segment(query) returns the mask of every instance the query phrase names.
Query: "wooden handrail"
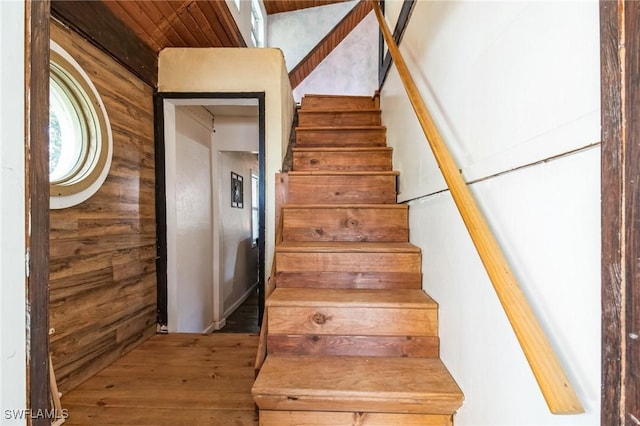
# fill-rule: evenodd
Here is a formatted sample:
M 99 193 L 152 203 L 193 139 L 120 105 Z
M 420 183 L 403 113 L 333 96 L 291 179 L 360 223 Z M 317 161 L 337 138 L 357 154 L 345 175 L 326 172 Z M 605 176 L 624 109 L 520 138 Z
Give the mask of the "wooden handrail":
M 585 412 L 540 324 L 524 295 L 515 277 L 486 221 L 477 205 L 452 156 L 448 150 L 422 98 L 383 16 L 377 1 L 373 1 L 375 13 L 383 35 L 411 103 L 436 160 L 478 253 L 519 342 L 551 412 L 555 414 L 576 414 Z

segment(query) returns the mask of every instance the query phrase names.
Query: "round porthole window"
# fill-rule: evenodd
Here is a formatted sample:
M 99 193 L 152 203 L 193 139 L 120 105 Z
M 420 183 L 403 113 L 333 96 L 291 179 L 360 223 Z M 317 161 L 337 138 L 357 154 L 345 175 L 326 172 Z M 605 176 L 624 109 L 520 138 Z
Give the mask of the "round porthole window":
M 56 209 L 69 207 L 85 201 L 99 189 L 108 174 L 111 162 L 112 142 L 109 120 L 97 90 L 87 75 L 73 58 L 52 40 L 51 45 L 50 78 L 49 151 L 50 207 Z

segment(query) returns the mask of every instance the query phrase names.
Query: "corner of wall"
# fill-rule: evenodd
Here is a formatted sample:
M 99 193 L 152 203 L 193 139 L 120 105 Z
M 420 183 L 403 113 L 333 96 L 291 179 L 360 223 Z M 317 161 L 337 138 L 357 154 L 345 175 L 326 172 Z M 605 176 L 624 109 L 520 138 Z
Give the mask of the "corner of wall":
M 25 269 L 25 180 L 24 135 L 25 111 L 23 101 L 25 93 L 24 80 L 25 46 L 25 6 L 23 2 L 0 2 L 0 56 L 2 60 L 0 64 L 0 91 L 3 95 L 0 99 L 0 139 L 5 142 L 10 140 L 15 143 L 1 143 L 0 148 L 0 197 L 2 204 L 0 215 L 0 332 L 2 339 L 0 346 L 0 406 L 4 420 L 8 409 L 22 410 L 27 406 L 26 349 L 25 329 L 26 305 L 25 290 L 26 286 Z M 12 424 L 25 424 L 27 420 L 14 418 Z

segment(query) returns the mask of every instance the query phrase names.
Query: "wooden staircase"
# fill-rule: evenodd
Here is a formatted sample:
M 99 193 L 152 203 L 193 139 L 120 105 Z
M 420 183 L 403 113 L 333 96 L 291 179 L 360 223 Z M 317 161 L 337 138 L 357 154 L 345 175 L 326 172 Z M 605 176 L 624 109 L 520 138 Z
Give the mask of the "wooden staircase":
M 421 250 L 408 242 L 408 207 L 396 204 L 396 172 L 391 170 L 391 149 L 386 146 L 386 130 L 381 124 L 378 98 L 313 95 L 303 97 L 293 154 L 293 171 L 289 173 L 287 203 L 282 206 L 282 239 L 276 242 L 275 289 L 267 300 L 267 356 L 251 391 L 260 412 L 260 426 L 310 425 L 327 426 L 352 425 L 452 425 L 452 414 L 462 405 L 463 395 L 439 357 L 438 305 L 421 290 Z

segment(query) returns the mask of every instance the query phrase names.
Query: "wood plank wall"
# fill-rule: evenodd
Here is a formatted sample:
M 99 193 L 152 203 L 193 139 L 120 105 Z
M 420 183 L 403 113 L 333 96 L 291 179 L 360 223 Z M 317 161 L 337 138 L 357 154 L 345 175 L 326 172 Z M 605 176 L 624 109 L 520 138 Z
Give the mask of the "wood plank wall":
M 50 36 L 77 60 L 91 78 L 101 96 L 110 119 L 113 136 L 113 154 L 110 172 L 102 188 L 84 203 L 71 208 L 50 211 L 50 325 L 56 332 L 51 338 L 51 348 L 56 375 L 62 392 L 68 391 L 87 379 L 154 334 L 156 320 L 155 219 L 153 113 L 153 90 L 109 57 L 72 31 L 52 21 Z

